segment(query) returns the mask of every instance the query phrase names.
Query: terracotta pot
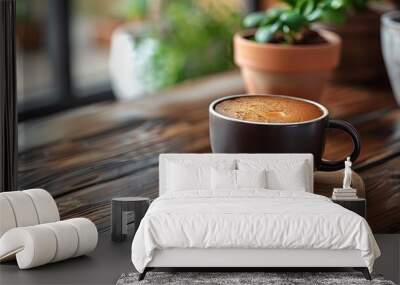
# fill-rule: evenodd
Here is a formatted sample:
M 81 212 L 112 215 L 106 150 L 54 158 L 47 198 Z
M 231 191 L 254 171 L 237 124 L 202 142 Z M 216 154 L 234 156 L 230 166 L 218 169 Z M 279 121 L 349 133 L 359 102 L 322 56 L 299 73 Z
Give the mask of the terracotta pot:
M 321 97 L 324 87 L 332 71 L 338 64 L 340 56 L 341 44 L 340 38 L 332 32 L 319 30 L 319 34 L 328 42 L 323 44 L 307 45 L 260 44 L 247 38 L 255 31 L 246 31 L 241 33 L 237 33 L 234 37 L 234 59 L 236 64 L 240 66 L 246 87 L 248 93 L 256 94 L 263 93 L 285 95 L 304 98 L 316 101 Z

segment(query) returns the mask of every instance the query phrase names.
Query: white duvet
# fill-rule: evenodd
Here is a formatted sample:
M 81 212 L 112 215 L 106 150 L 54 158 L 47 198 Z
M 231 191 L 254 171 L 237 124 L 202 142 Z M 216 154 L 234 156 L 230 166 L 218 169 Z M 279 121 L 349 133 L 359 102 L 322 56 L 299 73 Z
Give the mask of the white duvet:
M 205 196 L 199 197 L 197 193 L 186 192 L 167 194 L 155 199 L 142 221 L 134 238 L 132 246 L 132 262 L 140 273 L 152 259 L 154 249 L 177 248 L 258 248 L 323 249 L 359 249 L 367 267 L 372 271 L 374 260 L 380 255 L 380 251 L 373 236 L 369 226 L 364 218 L 332 202 L 328 198 L 310 193 L 295 191 L 239 191 L 235 194 L 223 195 L 219 197 L 211 196 Z

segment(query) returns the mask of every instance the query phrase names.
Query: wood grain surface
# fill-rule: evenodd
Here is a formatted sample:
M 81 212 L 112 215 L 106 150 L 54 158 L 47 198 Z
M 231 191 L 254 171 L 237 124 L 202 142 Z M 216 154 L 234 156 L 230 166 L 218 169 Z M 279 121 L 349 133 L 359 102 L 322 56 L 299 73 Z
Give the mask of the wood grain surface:
M 171 90 L 134 101 L 107 103 L 94 105 L 37 121 L 33 121 L 20 124 L 19 132 L 21 136 L 19 160 L 19 189 L 41 187 L 51 192 L 56 199 L 62 218 L 82 216 L 87 217 L 94 221 L 100 230 L 107 230 L 110 225 L 110 202 L 112 197 L 127 196 L 143 196 L 154 198 L 158 196 L 158 154 L 169 152 L 210 152 L 208 133 L 208 105 L 213 99 L 227 95 L 243 93 L 243 84 L 237 71 L 186 83 Z M 374 232 L 385 233 L 400 233 L 400 110 L 396 106 L 389 91 L 368 89 L 354 86 L 329 86 L 321 102 L 330 109 L 331 117 L 347 119 L 354 124 L 362 136 L 363 144 L 360 158 L 355 164 L 355 168 L 364 179 L 367 202 L 368 220 Z M 337 132 L 330 131 L 324 157 L 335 159 L 345 157 L 351 148 L 349 137 Z M 317 181 L 316 192 L 330 196 L 332 188 L 326 184 L 326 177 Z M 338 180 L 340 185 L 341 177 L 336 175 Z

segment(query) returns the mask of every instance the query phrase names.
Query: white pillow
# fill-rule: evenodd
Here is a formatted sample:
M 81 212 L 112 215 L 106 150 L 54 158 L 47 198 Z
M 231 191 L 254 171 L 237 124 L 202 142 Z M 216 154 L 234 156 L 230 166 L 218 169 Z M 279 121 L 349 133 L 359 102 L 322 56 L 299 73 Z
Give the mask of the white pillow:
M 193 166 L 193 165 L 189 167 L 181 164 L 170 163 L 168 167 L 168 177 L 167 181 L 168 185 L 168 189 L 171 191 L 183 191 L 203 189 L 210 189 L 210 175 L 211 167 L 201 166 Z
M 223 190 L 228 191 L 239 190 L 245 188 L 247 189 L 252 188 L 266 188 L 267 182 L 266 170 L 253 170 L 249 171 L 243 170 L 237 170 L 215 169 L 213 168 L 211 171 L 212 190 Z
M 301 161 L 297 160 L 283 159 L 270 161 L 258 159 L 238 159 L 237 164 L 239 170 L 267 170 L 267 188 L 275 190 L 300 191 L 304 192 L 311 188 L 310 173 L 309 165 L 306 161 L 302 160 Z
M 267 188 L 267 172 L 264 168 L 263 170 L 235 170 L 236 174 L 236 179 L 238 189 L 239 188 Z
M 220 169 L 234 169 L 237 161 L 231 160 L 214 160 L 210 161 L 206 160 L 186 159 L 183 160 L 179 159 L 169 160 L 166 166 L 167 168 L 167 175 L 166 179 L 167 191 L 172 191 L 211 190 L 211 168 Z
M 236 180 L 236 170 L 232 170 L 226 169 L 228 170 L 222 169 L 218 169 L 212 168 L 211 173 L 211 180 L 212 186 L 210 187 L 214 190 L 222 189 L 227 190 L 235 190 L 237 185 Z

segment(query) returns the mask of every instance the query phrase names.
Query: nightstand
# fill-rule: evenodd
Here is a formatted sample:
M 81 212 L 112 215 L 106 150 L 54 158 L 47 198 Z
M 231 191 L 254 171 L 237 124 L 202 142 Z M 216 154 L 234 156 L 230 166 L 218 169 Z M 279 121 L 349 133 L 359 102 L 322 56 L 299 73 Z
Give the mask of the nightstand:
M 338 200 L 336 199 L 332 199 L 333 202 L 340 205 L 345 208 L 354 212 L 365 218 L 366 218 L 366 199 L 362 198 L 358 198 L 356 199 L 350 199 L 346 200 L 342 199 Z
M 133 214 L 134 218 L 134 230 L 133 234 L 135 234 L 138 228 L 140 223 L 146 212 L 150 204 L 150 199 L 142 197 L 121 197 L 117 198 L 112 198 L 112 227 L 111 236 L 113 241 L 121 241 L 125 240 L 128 234 L 128 214 Z

